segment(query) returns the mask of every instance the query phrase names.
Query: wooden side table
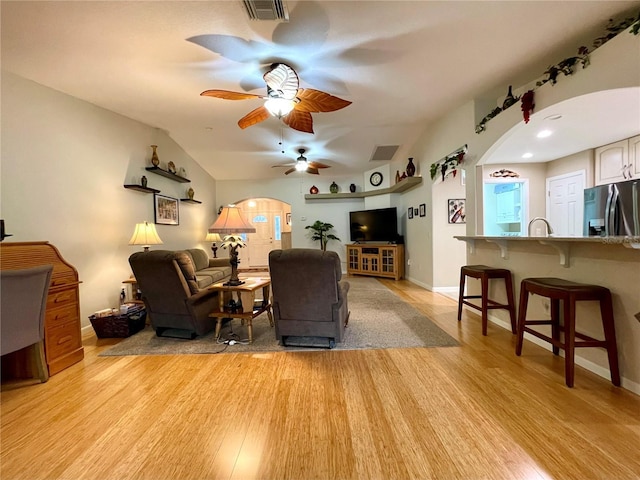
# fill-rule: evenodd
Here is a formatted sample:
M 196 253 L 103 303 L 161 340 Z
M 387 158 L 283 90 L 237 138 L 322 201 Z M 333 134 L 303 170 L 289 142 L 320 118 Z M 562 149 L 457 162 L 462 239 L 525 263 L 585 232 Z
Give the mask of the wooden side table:
M 274 324 L 271 310 L 270 287 L 270 278 L 250 278 L 241 279 L 246 283 L 236 286 L 232 286 L 224 285 L 224 282 L 216 283 L 208 288 L 219 292 L 219 308 L 208 316 L 217 319 L 214 338 L 219 339 L 220 330 L 223 318 L 240 318 L 243 322 L 246 321 L 248 334 L 249 343 L 253 343 L 252 320 L 257 316 L 266 311 L 272 328 Z M 262 287 L 263 298 L 262 302 L 256 304 L 256 292 Z M 226 307 L 231 300 L 234 300 L 235 303 L 240 306 L 233 311 Z

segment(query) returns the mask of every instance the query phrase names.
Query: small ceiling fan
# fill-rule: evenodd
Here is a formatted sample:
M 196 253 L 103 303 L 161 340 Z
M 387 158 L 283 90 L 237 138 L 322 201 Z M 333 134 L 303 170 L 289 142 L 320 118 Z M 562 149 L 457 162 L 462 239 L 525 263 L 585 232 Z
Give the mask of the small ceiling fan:
M 319 90 L 299 88 L 299 79 L 297 73 L 288 65 L 281 63 L 273 63 L 269 71 L 263 75 L 267 88 L 267 96 L 223 90 L 206 90 L 199 95 L 232 100 L 262 99 L 266 100 L 264 104 L 250 112 L 238 121 L 238 125 L 243 129 L 263 121 L 272 116 L 278 117 L 287 125 L 296 130 L 308 133 L 313 133 L 313 121 L 310 113 L 335 111 L 346 107 L 352 103 Z
M 304 172 L 317 175 L 319 174 L 319 169 L 330 168 L 330 166 L 319 162 L 309 161 L 304 155 L 305 151 L 304 147 L 297 150 L 300 154 L 300 155 L 295 162 L 287 163 L 285 164 L 273 165 L 272 168 L 281 167 L 289 167 L 289 169 L 283 173 L 287 175 L 295 171 Z

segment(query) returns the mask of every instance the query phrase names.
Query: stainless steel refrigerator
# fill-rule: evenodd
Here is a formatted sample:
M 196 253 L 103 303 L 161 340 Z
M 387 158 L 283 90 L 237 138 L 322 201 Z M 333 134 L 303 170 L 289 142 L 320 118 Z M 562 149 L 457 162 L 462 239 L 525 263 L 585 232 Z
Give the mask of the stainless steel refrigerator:
M 589 188 L 584 190 L 584 224 L 583 235 L 588 236 L 640 236 L 640 179 L 622 182 Z

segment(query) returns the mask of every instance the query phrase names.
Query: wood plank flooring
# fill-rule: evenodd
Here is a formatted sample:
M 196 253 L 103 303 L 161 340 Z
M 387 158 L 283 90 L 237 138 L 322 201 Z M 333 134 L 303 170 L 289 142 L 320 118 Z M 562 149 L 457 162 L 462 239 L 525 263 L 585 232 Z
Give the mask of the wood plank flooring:
M 577 366 L 575 389 L 565 387 L 562 359 L 528 342 L 521 358 L 514 355 L 515 339 L 510 332 L 490 323 L 488 337 L 482 337 L 479 316 L 466 311 L 461 324 L 456 321 L 457 303 L 404 281 L 380 281 L 428 316 L 461 343 L 461 347 L 349 351 L 315 351 L 295 353 L 125 357 L 97 357 L 98 353 L 119 340 L 85 338 L 85 360 L 42 383 L 24 382 L 3 384 L 1 403 L 0 479 L 4 480 L 251 479 L 640 479 L 640 398 Z

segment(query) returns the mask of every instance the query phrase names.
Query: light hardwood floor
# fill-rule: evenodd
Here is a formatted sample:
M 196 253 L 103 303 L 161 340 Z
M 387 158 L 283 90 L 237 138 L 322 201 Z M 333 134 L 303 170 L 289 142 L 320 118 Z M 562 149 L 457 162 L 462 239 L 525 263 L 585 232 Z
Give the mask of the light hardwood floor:
M 461 347 L 347 351 L 315 351 L 296 353 L 126 357 L 97 357 L 98 353 L 118 340 L 85 339 L 86 359 L 40 385 L 5 384 L 1 395 L 1 480 L 78 479 L 406 479 L 640 479 L 640 397 L 578 367 L 575 389 L 565 387 L 562 360 L 534 344 L 527 343 L 522 357 L 515 357 L 512 333 L 490 323 L 488 337 L 482 337 L 479 316 L 466 312 L 460 325 L 456 320 L 456 302 L 405 281 L 381 281 L 460 341 Z

